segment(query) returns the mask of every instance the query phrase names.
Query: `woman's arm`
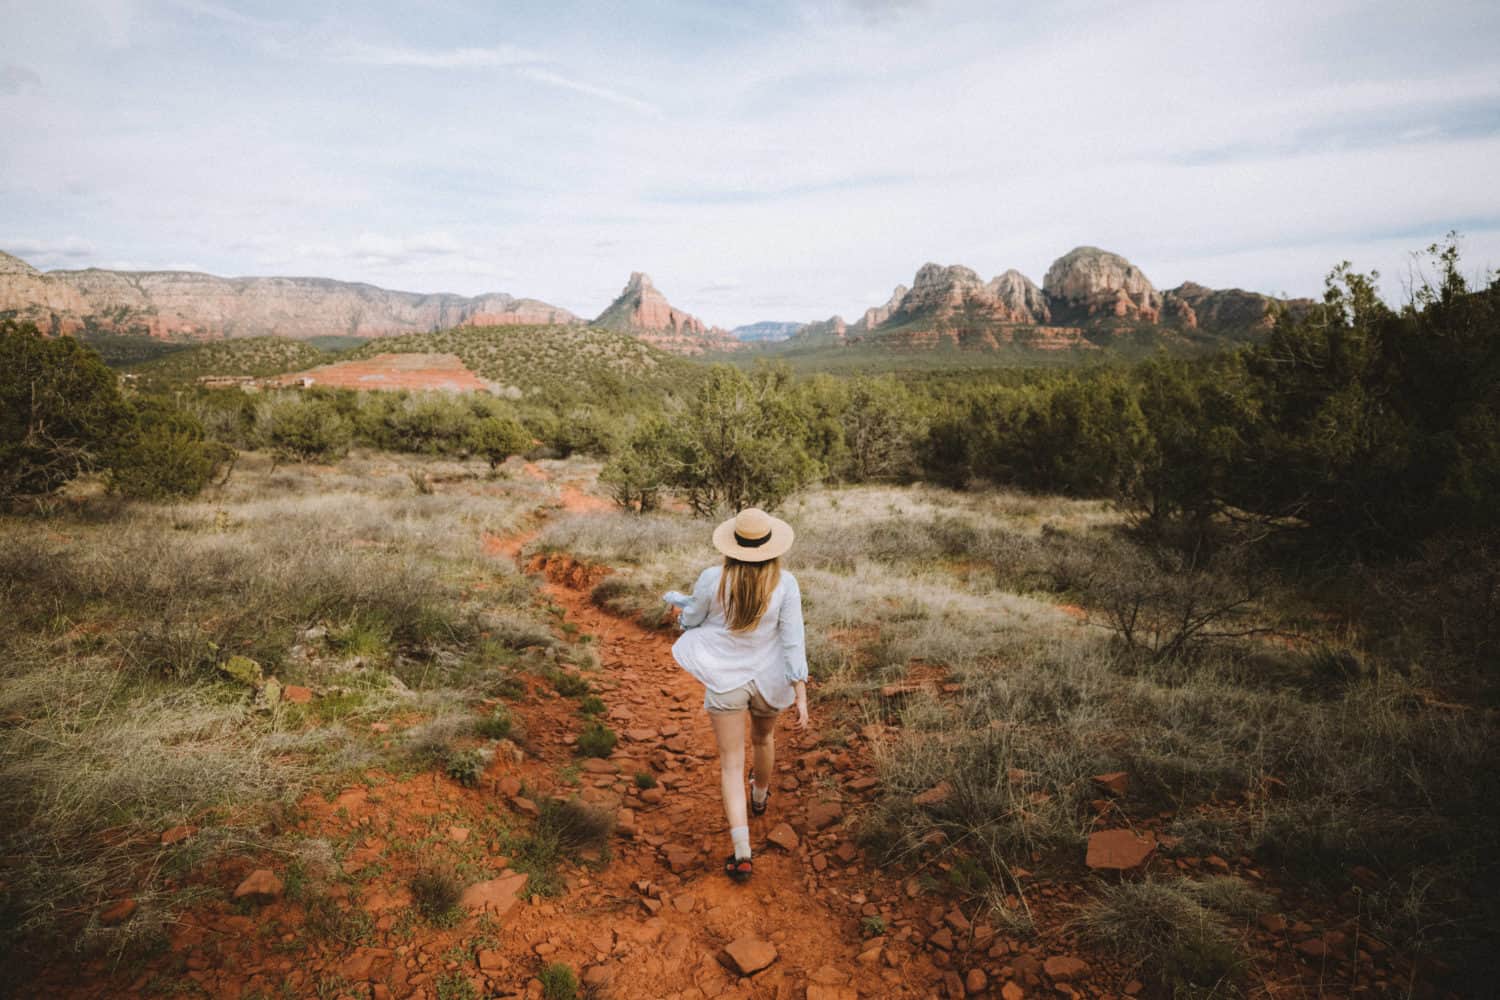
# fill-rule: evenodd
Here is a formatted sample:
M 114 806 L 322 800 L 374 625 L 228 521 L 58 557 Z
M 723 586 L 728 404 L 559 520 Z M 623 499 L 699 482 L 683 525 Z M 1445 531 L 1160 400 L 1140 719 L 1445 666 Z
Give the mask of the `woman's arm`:
M 716 575 L 714 567 L 710 567 L 701 573 L 694 585 L 692 595 L 686 601 L 672 600 L 673 596 L 682 597 L 673 591 L 664 598 L 681 609 L 679 624 L 684 628 L 696 627 L 704 621 L 708 613 L 714 596 Z
M 808 724 L 806 693 L 806 684 L 808 673 L 805 645 L 805 633 L 800 588 L 795 578 L 788 573 L 785 577 L 786 587 L 779 615 L 779 634 L 785 658 L 785 678 L 795 689 L 798 715 L 797 724 L 799 728 L 806 728 Z

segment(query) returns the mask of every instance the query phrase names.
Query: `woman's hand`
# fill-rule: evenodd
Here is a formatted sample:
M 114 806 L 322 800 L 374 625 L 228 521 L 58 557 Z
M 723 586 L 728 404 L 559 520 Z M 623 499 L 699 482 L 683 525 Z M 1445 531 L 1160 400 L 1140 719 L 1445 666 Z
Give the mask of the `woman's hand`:
M 795 724 L 799 730 L 806 731 L 809 727 L 808 712 L 805 683 L 795 683 L 797 717 Z

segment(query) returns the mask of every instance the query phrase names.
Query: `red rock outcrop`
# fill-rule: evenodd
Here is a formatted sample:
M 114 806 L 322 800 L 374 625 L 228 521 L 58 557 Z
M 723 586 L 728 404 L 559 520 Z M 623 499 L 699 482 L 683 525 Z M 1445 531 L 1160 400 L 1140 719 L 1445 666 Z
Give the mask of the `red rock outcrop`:
M 894 310 L 898 307 L 910 290 L 904 285 L 897 285 L 891 296 L 884 305 L 867 309 L 862 317 L 853 325 L 853 329 L 859 332 L 870 332 L 887 321 Z
M 694 354 L 718 350 L 734 350 L 742 344 L 723 329 L 709 326 L 696 317 L 675 308 L 655 286 L 647 274 L 633 271 L 623 291 L 594 321 L 593 325 L 629 333 L 661 349 L 682 354 Z
M 52 333 L 97 332 L 144 335 L 170 340 L 205 340 L 272 335 L 300 339 L 326 335 L 373 337 L 479 324 L 570 324 L 582 321 L 565 309 L 542 302 L 498 293 L 467 297 L 451 294 L 421 294 L 387 290 L 372 285 L 302 277 L 261 277 L 225 278 L 197 272 L 88 270 L 39 272 L 12 256 L 0 253 L 0 312 L 10 312 Z
M 1119 255 L 1093 247 L 1081 246 L 1058 259 L 1048 268 L 1042 287 L 1055 315 L 1066 320 L 1111 319 L 1140 321 L 1154 323 L 1160 320 L 1163 302 L 1162 296 L 1139 269 Z
M 1307 298 L 1284 300 L 1240 289 L 1213 289 L 1191 282 L 1186 282 L 1164 294 L 1162 322 L 1186 330 L 1254 332 L 1267 330 L 1273 325 L 1276 310 L 1283 307 L 1295 316 L 1304 313 L 1317 303 Z

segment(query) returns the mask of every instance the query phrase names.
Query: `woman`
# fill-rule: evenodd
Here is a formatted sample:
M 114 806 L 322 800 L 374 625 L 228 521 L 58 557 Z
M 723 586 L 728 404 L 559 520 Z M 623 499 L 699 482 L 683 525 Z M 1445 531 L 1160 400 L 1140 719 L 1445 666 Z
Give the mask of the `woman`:
M 681 609 L 680 623 L 685 631 L 672 648 L 676 662 L 706 686 L 704 706 L 709 715 L 720 753 L 722 795 L 733 847 L 724 871 L 736 881 L 746 881 L 753 872 L 744 783 L 744 751 L 747 712 L 754 757 L 750 786 L 750 812 L 760 816 L 766 812 L 774 766 L 774 728 L 780 712 L 796 704 L 798 729 L 807 729 L 806 679 L 807 671 L 800 589 L 794 576 L 780 568 L 780 557 L 789 550 L 795 534 L 787 523 L 751 507 L 716 527 L 712 542 L 725 557 L 722 566 L 709 567 L 700 574 L 690 596 L 672 590 L 663 599 Z

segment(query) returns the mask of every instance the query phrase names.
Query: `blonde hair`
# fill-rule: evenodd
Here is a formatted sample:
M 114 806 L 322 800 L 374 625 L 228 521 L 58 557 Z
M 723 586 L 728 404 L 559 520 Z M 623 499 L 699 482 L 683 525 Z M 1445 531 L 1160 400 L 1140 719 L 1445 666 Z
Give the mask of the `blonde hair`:
M 731 632 L 746 632 L 757 625 L 767 609 L 770 597 L 778 584 L 780 575 L 779 558 L 756 562 L 746 562 L 726 556 L 717 592 L 719 601 L 724 609 L 726 623 Z

